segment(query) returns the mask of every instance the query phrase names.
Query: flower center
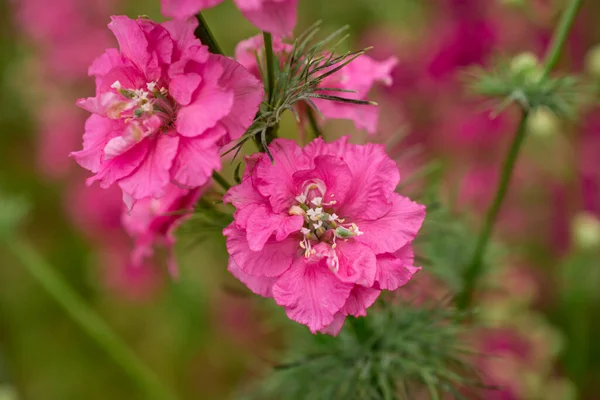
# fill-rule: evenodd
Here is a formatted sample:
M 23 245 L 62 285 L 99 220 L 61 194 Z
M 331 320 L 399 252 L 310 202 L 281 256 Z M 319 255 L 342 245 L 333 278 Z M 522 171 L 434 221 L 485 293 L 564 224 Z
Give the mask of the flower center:
M 157 82 L 150 82 L 146 84 L 147 90 L 141 89 L 131 89 L 123 88 L 120 82 L 117 80 L 110 86 L 117 92 L 118 96 L 112 100 L 107 113 L 110 118 L 115 119 L 124 119 L 126 123 L 131 123 L 143 126 L 145 121 L 154 116 L 159 117 L 163 131 L 173 123 L 176 112 L 176 103 L 169 97 L 168 90 L 164 87 L 158 88 Z
M 289 211 L 289 215 L 299 215 L 304 217 L 304 225 L 300 231 L 303 237 L 299 244 L 304 251 L 305 258 L 309 258 L 317 253 L 313 247 L 319 243 L 325 243 L 329 245 L 330 249 L 327 255 L 329 267 L 336 272 L 339 268 L 339 261 L 335 250 L 337 246 L 337 238 L 346 241 L 350 238 L 364 234 L 359 229 L 357 225 L 353 223 L 347 223 L 344 218 L 340 218 L 334 211 L 336 203 L 335 196 L 331 194 L 329 199 L 325 199 L 326 193 L 326 185 L 320 180 L 316 179 L 304 183 L 303 188 L 303 192 L 295 198 L 297 204 L 292 206 Z

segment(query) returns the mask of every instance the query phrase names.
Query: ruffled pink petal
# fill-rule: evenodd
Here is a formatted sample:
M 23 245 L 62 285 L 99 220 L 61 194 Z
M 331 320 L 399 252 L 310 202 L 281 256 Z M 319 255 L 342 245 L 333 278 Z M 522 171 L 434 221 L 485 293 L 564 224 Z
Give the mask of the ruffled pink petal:
M 360 146 L 347 144 L 343 158 L 352 172 L 353 179 L 352 184 L 348 191 L 348 195 L 339 209 L 338 215 L 357 217 L 364 219 L 376 219 L 386 214 L 391 207 L 389 200 L 397 186 L 400 178 L 397 165 L 386 153 L 383 145 L 369 144 Z
M 409 282 L 415 273 L 422 268 L 414 266 L 414 255 L 411 244 L 408 244 L 393 254 L 385 254 L 377 256 L 377 271 L 375 280 L 378 287 L 383 290 L 395 290 Z
M 342 97 L 357 100 L 366 100 L 368 93 L 376 82 L 380 82 L 386 85 L 392 84 L 391 72 L 399 61 L 393 57 L 380 62 L 363 55 L 352 62 L 339 72 L 324 79 L 321 87 L 336 88 L 353 91 L 355 93 L 343 93 Z M 353 121 L 357 129 L 366 131 L 370 134 L 376 133 L 379 119 L 379 110 L 377 106 L 359 105 L 316 99 L 315 104 L 326 119 L 347 119 Z
M 198 89 L 196 94 L 189 105 L 183 107 L 179 110 L 176 122 L 177 132 L 183 136 L 192 137 L 198 136 L 208 129 L 215 127 L 219 121 L 229 114 L 233 105 L 234 99 L 234 94 L 232 89 L 224 88 L 219 85 L 219 80 L 224 70 L 218 62 L 211 62 L 206 64 L 202 73 L 202 83 Z
M 336 274 L 341 281 L 348 283 L 353 283 L 366 286 L 372 286 L 374 282 L 377 269 L 376 262 L 376 258 L 371 249 L 364 245 L 353 240 L 346 242 L 339 240 L 335 251 L 339 261 L 339 269 Z
M 191 74 L 179 75 L 171 79 L 169 85 L 169 93 L 179 105 L 186 106 L 190 104 L 192 96 L 202 81 L 202 77 L 200 75 L 193 73 L 189 73 Z
M 275 139 L 269 147 L 269 149 L 274 159 L 273 163 L 265 154 L 258 160 L 254 169 L 253 178 L 253 183 L 260 193 L 269 199 L 275 213 L 288 212 L 290 206 L 295 202 L 294 198 L 301 193 L 296 193 L 297 188 L 294 182 L 293 175 L 296 171 L 309 168 L 309 160 L 303 153 L 301 148 L 293 141 L 284 139 Z
M 113 90 L 111 86 L 117 81 L 121 82 L 122 87 L 132 89 L 141 88 L 146 89 L 146 85 L 149 80 L 138 68 L 132 65 L 124 65 L 126 66 L 114 68 L 107 72 L 99 82 L 97 86 L 98 98 L 109 95 L 120 97 L 122 96 L 116 94 L 116 91 Z
M 167 134 L 161 134 L 152 142 L 151 147 L 144 162 L 130 175 L 119 181 L 120 187 L 134 198 L 139 199 L 147 197 L 160 198 L 165 194 L 165 189 L 170 182 L 170 170 L 174 159 L 177 153 L 179 138 L 175 136 L 170 136 Z M 151 141 L 145 140 L 141 143 Z
M 226 128 L 230 140 L 237 140 L 243 135 L 252 123 L 264 96 L 264 88 L 260 80 L 256 78 L 237 62 L 227 57 L 216 55 L 211 55 L 210 57 L 220 63 L 223 68 L 223 73 L 220 80 L 223 87 L 233 87 L 234 98 L 230 113 L 221 120 L 221 124 Z
M 138 22 L 125 16 L 112 16 L 111 21 L 108 26 L 115 36 L 119 44 L 121 54 L 131 60 L 137 67 L 140 71 L 147 72 L 151 64 L 157 64 L 156 56 L 148 51 L 148 41 L 141 27 Z M 153 65 L 154 68 L 158 65 Z
M 96 58 L 91 65 L 88 70 L 88 74 L 91 76 L 102 77 L 114 68 L 119 67 L 123 67 L 125 66 L 121 55 L 118 50 L 114 48 L 111 48 L 106 50 L 103 54 Z
M 230 256 L 228 265 L 228 269 L 234 277 L 235 277 L 243 283 L 254 293 L 261 296 L 266 297 L 273 297 L 272 288 L 277 278 L 270 277 L 256 276 L 250 275 L 241 270 L 234 260 Z
M 252 204 L 267 204 L 266 200 L 256 189 L 253 185 L 251 176 L 250 175 L 250 170 L 254 167 L 247 163 L 245 173 L 241 183 L 229 189 L 222 199 L 225 204 L 231 203 L 239 211 Z
M 375 254 L 388 253 L 392 253 L 404 246 L 415 238 L 424 221 L 426 212 L 425 206 L 414 202 L 409 199 L 398 194 L 394 193 L 391 199 L 392 206 L 386 214 L 377 219 L 369 220 L 356 219 L 354 221 L 364 234 L 355 239 L 365 244 L 370 247 Z
M 198 187 L 203 185 L 210 180 L 214 171 L 220 170 L 221 166 L 221 158 L 214 142 L 206 141 L 202 136 L 191 138 L 181 137 L 179 143 L 179 148 L 171 170 L 172 179 L 181 186 L 189 188 Z M 215 129 L 222 131 L 218 126 Z
M 169 33 L 174 45 L 173 56 L 173 61 L 179 60 L 189 47 L 199 45 L 200 41 L 195 36 L 194 32 L 198 25 L 198 22 L 196 18 L 188 18 L 186 19 L 180 19 L 168 21 L 161 24 Z
M 245 232 L 238 229 L 234 223 L 224 229 L 223 233 L 227 238 L 226 243 L 229 255 L 233 258 L 242 271 L 248 274 L 255 276 L 275 277 L 280 275 L 290 267 L 299 250 L 298 241 L 293 239 L 288 239 L 278 242 L 272 240 L 266 243 L 262 250 L 258 252 L 251 251 L 248 245 Z
M 109 140 L 103 150 L 104 154 L 104 161 L 105 161 L 125 153 L 138 144 L 138 143 L 154 133 L 159 129 L 162 123 L 161 119 L 155 115 L 139 124 L 136 121 L 127 125 L 121 135 L 113 138 Z
M 161 0 L 161 11 L 163 15 L 178 19 L 184 19 L 193 16 L 202 10 L 213 7 L 221 3 L 224 0 Z
M 327 189 L 324 199 L 325 202 L 334 200 L 339 203 L 343 204 L 352 182 L 352 175 L 350 170 L 344 161 L 337 157 L 328 155 L 317 156 L 314 160 L 314 168 L 309 170 L 304 170 L 296 172 L 293 176 L 293 180 L 297 193 L 301 190 L 303 183 L 315 178 L 323 181 Z
M 262 79 L 257 62 L 257 56 L 262 58 L 264 53 L 264 39 L 262 34 L 260 34 L 239 42 L 235 49 L 235 59 L 247 70 L 258 79 Z M 285 55 L 293 50 L 293 45 L 288 44 L 283 42 L 280 37 L 275 36 L 272 38 L 273 50 L 277 59 L 281 60 L 285 59 Z
M 291 234 L 298 233 L 304 224 L 304 217 L 295 215 L 291 216 L 286 214 L 276 214 L 271 211 L 265 206 L 259 206 L 249 215 L 246 225 L 246 236 L 250 250 L 255 251 L 261 251 L 270 238 L 274 235 L 276 241 L 281 241 L 285 239 Z M 297 242 L 300 241 L 298 237 Z
M 172 59 L 174 48 L 174 44 L 169 32 L 165 27 L 151 20 L 143 18 L 140 18 L 136 21 L 144 32 L 148 43 L 147 51 L 151 54 L 155 55 L 159 64 L 164 65 L 172 64 Z
M 100 181 L 100 186 L 103 188 L 107 188 L 115 182 L 132 174 L 144 161 L 150 151 L 150 140 L 144 140 L 124 153 L 107 161 L 102 161 L 100 166 L 96 175 L 87 180 L 87 184 L 90 185 L 96 181 Z
M 341 282 L 329 269 L 324 262 L 310 263 L 304 258 L 300 257 L 294 263 L 291 268 L 280 277 L 273 287 L 273 296 L 278 305 L 285 307 L 288 317 L 300 323 L 307 325 L 313 334 L 332 323 L 335 315 L 344 305 L 354 285 Z
M 357 130 L 363 130 L 372 135 L 377 133 L 379 117 L 379 107 L 372 105 L 362 105 L 350 104 L 318 99 L 313 100 L 323 117 L 334 120 L 337 119 L 349 120 L 353 122 Z
M 252 0 L 233 0 L 246 18 L 261 30 L 271 33 L 276 36 L 283 37 L 291 36 L 297 21 L 297 14 L 298 0 L 264 0 L 260 1 Z
M 332 322 L 324 328 L 318 331 L 321 333 L 333 336 L 337 336 L 341 331 L 344 325 L 346 319 L 346 315 L 341 312 L 337 312 L 334 316 L 334 318 Z
M 355 285 L 342 310 L 343 314 L 358 317 L 363 317 L 367 315 L 367 309 L 372 306 L 380 295 L 381 291 L 368 287 Z
M 120 122 L 93 114 L 86 120 L 85 127 L 85 132 L 83 136 L 83 149 L 79 151 L 70 153 L 78 164 L 94 173 L 97 173 L 101 165 L 103 150 L 107 143 L 113 138 L 118 136 L 123 127 Z

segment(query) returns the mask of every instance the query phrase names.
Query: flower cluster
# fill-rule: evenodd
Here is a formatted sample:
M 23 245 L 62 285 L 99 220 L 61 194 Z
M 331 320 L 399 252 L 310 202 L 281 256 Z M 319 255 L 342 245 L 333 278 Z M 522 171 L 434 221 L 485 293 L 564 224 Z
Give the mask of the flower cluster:
M 172 183 L 187 188 L 195 188 L 206 184 L 214 170 L 220 169 L 219 149 L 221 145 L 240 137 L 251 123 L 263 96 L 261 83 L 237 63 L 223 56 L 211 54 L 193 35 L 196 24 L 190 20 L 158 24 L 146 19 L 133 20 L 117 15 L 109 25 L 119 42 L 120 50 L 109 49 L 92 64 L 89 72 L 96 77 L 96 97 L 80 100 L 78 104 L 92 113 L 86 124 L 83 150 L 72 153 L 78 163 L 96 174 L 88 182 L 99 181 L 103 188 L 118 182 L 130 207 L 140 199 L 164 197 Z
M 364 316 L 382 290 L 394 290 L 408 282 L 418 269 L 414 267 L 411 243 L 423 223 L 426 208 L 394 192 L 400 179 L 396 165 L 378 144 L 354 145 L 343 138 L 330 144 L 318 138 L 303 149 L 291 141 L 276 138 L 269 148 L 274 159 L 274 164 L 264 153 L 249 157 L 242 183 L 230 189 L 223 200 L 235 206 L 234 222 L 224 230 L 230 255 L 229 270 L 257 294 L 272 298 L 285 309 L 290 318 L 308 326 L 312 332 L 323 331 L 337 335 L 347 315 Z
M 92 113 L 86 124 L 82 150 L 71 154 L 80 165 L 96 174 L 87 183 L 99 181 L 101 188 L 120 186 L 125 207 L 120 221 L 135 243 L 130 262 L 136 269 L 152 263 L 158 246 L 166 250 L 167 266 L 172 276 L 178 275 L 173 252 L 175 228 L 187 218 L 221 166 L 220 153 L 223 146 L 244 136 L 261 115 L 265 92 L 260 80 L 265 79 L 256 60 L 265 57 L 263 37 L 258 36 L 240 43 L 235 53 L 239 62 L 213 53 L 195 37 L 198 20 L 189 17 L 219 1 L 173 1 L 163 1 L 163 11 L 179 19 L 159 24 L 143 17 L 135 20 L 115 15 L 109 25 L 121 49 L 109 49 L 94 61 L 88 73 L 96 78 L 96 97 L 79 100 L 78 105 Z M 330 144 L 318 139 L 302 149 L 293 141 L 275 139 L 265 152 L 249 156 L 243 182 L 229 190 L 222 200 L 235 206 L 234 222 L 224 230 L 230 255 L 229 270 L 254 292 L 272 298 L 287 311 L 290 318 L 308 326 L 312 332 L 339 333 L 347 316 L 364 316 L 383 290 L 394 290 L 408 282 L 416 271 L 411 243 L 424 221 L 425 208 L 394 192 L 400 180 L 398 168 L 381 145 L 353 145 L 344 138 Z M 366 100 L 366 95 L 377 80 L 389 85 L 396 58 L 378 62 L 366 56 L 340 57 L 336 63 L 326 64 L 334 56 L 321 49 L 316 60 L 314 101 L 299 98 L 290 104 L 304 120 L 309 102 L 327 118 L 352 119 L 357 127 L 375 133 L 378 117 L 377 108 Z M 280 68 L 297 49 L 281 39 L 290 33 L 295 23 L 296 1 L 270 0 L 247 2 L 236 0 L 245 15 L 262 29 L 273 33 L 273 48 L 280 61 Z M 329 96 L 330 90 L 351 93 L 346 99 Z M 301 63 L 310 59 L 306 55 L 298 54 Z

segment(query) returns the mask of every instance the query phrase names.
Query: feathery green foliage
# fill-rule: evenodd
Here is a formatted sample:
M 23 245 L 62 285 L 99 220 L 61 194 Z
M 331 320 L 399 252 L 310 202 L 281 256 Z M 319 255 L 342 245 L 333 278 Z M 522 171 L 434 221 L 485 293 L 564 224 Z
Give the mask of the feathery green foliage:
M 574 76 L 551 77 L 543 75 L 542 68 L 533 57 L 526 54 L 518 56 L 511 62 L 501 61 L 493 68 L 488 70 L 478 66 L 467 70 L 467 86 L 475 93 L 487 97 L 500 100 L 495 113 L 499 113 L 512 103 L 517 103 L 525 110 L 529 111 L 534 109 L 543 108 L 550 111 L 561 118 L 574 118 L 578 110 L 590 97 L 589 91 L 580 79 Z
M 382 399 L 414 399 L 417 393 L 428 395 L 432 399 L 441 398 L 444 392 L 460 398 L 462 388 L 479 384 L 478 376 L 466 361 L 469 351 L 462 347 L 460 340 L 464 327 L 460 325 L 461 316 L 442 304 L 421 305 L 401 302 L 387 302 L 371 312 L 369 318 L 349 319 L 346 323 L 354 326 L 345 328 L 337 338 L 321 335 L 296 337 L 282 364 L 275 367 L 272 374 L 244 397 L 251 399 L 282 399 L 291 400 L 316 399 L 345 399 L 349 400 Z
M 345 98 L 342 94 L 354 92 L 337 88 L 318 87 L 326 78 L 336 73 L 364 53 L 367 49 L 345 53 L 340 55 L 335 54 L 337 47 L 348 37 L 347 33 L 348 27 L 344 27 L 329 35 L 324 39 L 312 44 L 313 40 L 320 30 L 320 22 L 317 22 L 296 39 L 292 49 L 283 62 L 275 57 L 271 70 L 274 74 L 273 81 L 273 89 L 269 88 L 270 99 L 263 103 L 253 123 L 243 137 L 223 154 L 227 154 L 234 151 L 237 155 L 246 141 L 260 137 L 261 148 L 270 156 L 267 146 L 274 137 L 281 119 L 281 115 L 287 110 L 293 113 L 299 122 L 300 118 L 296 107 L 298 103 L 303 103 L 320 115 L 320 111 L 313 100 L 318 99 L 362 105 L 374 104 L 372 102 Z M 257 53 L 257 60 L 264 83 L 270 81 L 267 71 L 269 70 L 265 60 Z

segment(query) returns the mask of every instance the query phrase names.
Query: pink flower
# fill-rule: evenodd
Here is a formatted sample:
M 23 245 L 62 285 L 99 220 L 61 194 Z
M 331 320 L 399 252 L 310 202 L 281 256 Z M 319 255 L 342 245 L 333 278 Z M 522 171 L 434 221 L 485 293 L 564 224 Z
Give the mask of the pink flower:
M 135 241 L 134 249 L 132 253 L 132 266 L 137 267 L 143 267 L 154 254 L 154 250 L 157 245 L 165 248 L 167 252 L 167 265 L 172 276 L 177 277 L 177 269 L 173 249 L 175 242 L 174 233 L 178 226 L 188 218 L 201 194 L 201 189 L 186 190 L 173 185 L 169 185 L 166 194 L 161 199 L 146 198 L 139 201 L 134 209 L 130 212 L 124 211 L 122 217 L 122 223 L 125 229 Z
M 259 68 L 257 63 L 257 59 L 264 59 L 264 39 L 263 35 L 257 35 L 238 43 L 235 49 L 235 59 L 258 79 L 262 79 Z M 273 37 L 272 45 L 274 53 L 279 56 L 280 62 L 282 63 L 286 56 L 293 50 L 293 45 L 285 43 L 278 37 Z
M 263 31 L 269 32 L 277 36 L 290 36 L 297 22 L 297 10 L 298 0 L 234 0 L 235 3 L 245 17 L 256 26 Z M 213 7 L 221 3 L 224 0 L 162 0 L 162 13 L 166 16 L 182 19 L 192 16 L 205 9 Z
M 324 79 L 320 86 L 324 88 L 335 88 L 352 91 L 355 93 L 343 93 L 333 92 L 334 95 L 355 100 L 366 100 L 369 92 L 375 83 L 380 82 L 387 86 L 392 84 L 391 73 L 398 61 L 394 56 L 380 62 L 363 55 L 351 62 L 337 73 L 331 75 Z M 353 121 L 357 129 L 366 131 L 370 134 L 376 133 L 379 119 L 379 108 L 375 105 L 358 105 L 319 99 L 313 99 L 315 104 L 326 119 L 347 119 Z M 331 96 L 332 92 L 324 92 L 323 93 Z
M 137 265 L 132 264 L 128 254 L 128 247 L 126 242 L 120 242 L 117 240 L 112 243 L 105 244 L 99 249 L 97 257 L 98 266 L 102 283 L 104 284 L 106 289 L 125 300 L 137 302 L 147 301 L 156 296 L 164 284 L 165 280 L 159 269 L 152 265 L 145 265 L 143 268 Z
M 105 28 L 105 20 L 116 7 L 116 2 L 112 0 L 99 1 L 95 0 L 54 0 L 50 8 L 44 0 L 20 0 L 15 2 L 15 16 L 21 30 L 33 39 L 39 52 L 44 58 L 44 72 L 51 72 L 53 77 L 64 78 L 83 77 L 87 67 L 97 54 L 104 49 L 112 45 L 111 39 Z
M 55 179 L 64 178 L 71 171 L 74 166 L 72 162 L 67 156 L 72 151 L 79 145 L 81 134 L 81 126 L 85 120 L 86 116 L 85 110 L 73 109 L 72 101 L 66 101 L 60 98 L 52 98 L 52 101 L 42 106 L 39 113 L 40 117 L 37 141 L 37 159 L 40 173 L 49 178 Z
M 419 268 L 414 267 L 411 243 L 420 228 L 425 216 L 425 208 L 394 192 L 400 179 L 396 164 L 386 155 L 383 146 L 371 144 L 361 146 L 347 143 L 347 137 L 329 144 L 317 139 L 302 149 L 293 141 L 276 139 L 269 148 L 274 158 L 274 163 L 264 154 L 257 154 L 247 159 L 247 166 L 242 183 L 230 189 L 223 200 L 235 206 L 234 222 L 224 230 L 227 241 L 230 272 L 257 294 L 272 298 L 285 309 L 290 318 L 308 326 L 312 332 L 320 331 L 336 335 L 340 331 L 346 316 L 364 316 L 382 290 L 394 290 L 407 283 Z
M 88 182 L 100 181 L 101 187 L 106 188 L 117 182 L 130 203 L 147 197 L 160 198 L 166 194 L 172 182 L 187 189 L 202 186 L 220 166 L 219 147 L 224 144 L 241 136 L 252 122 L 264 93 L 261 83 L 236 62 L 223 56 L 211 54 L 193 35 L 196 24 L 190 20 L 161 24 L 145 19 L 132 20 L 123 16 L 115 16 L 109 26 L 118 40 L 121 50 L 109 49 L 92 64 L 88 73 L 96 77 L 96 97 L 79 100 L 78 105 L 93 113 L 87 120 L 82 150 L 72 154 L 80 165 L 96 174 Z

